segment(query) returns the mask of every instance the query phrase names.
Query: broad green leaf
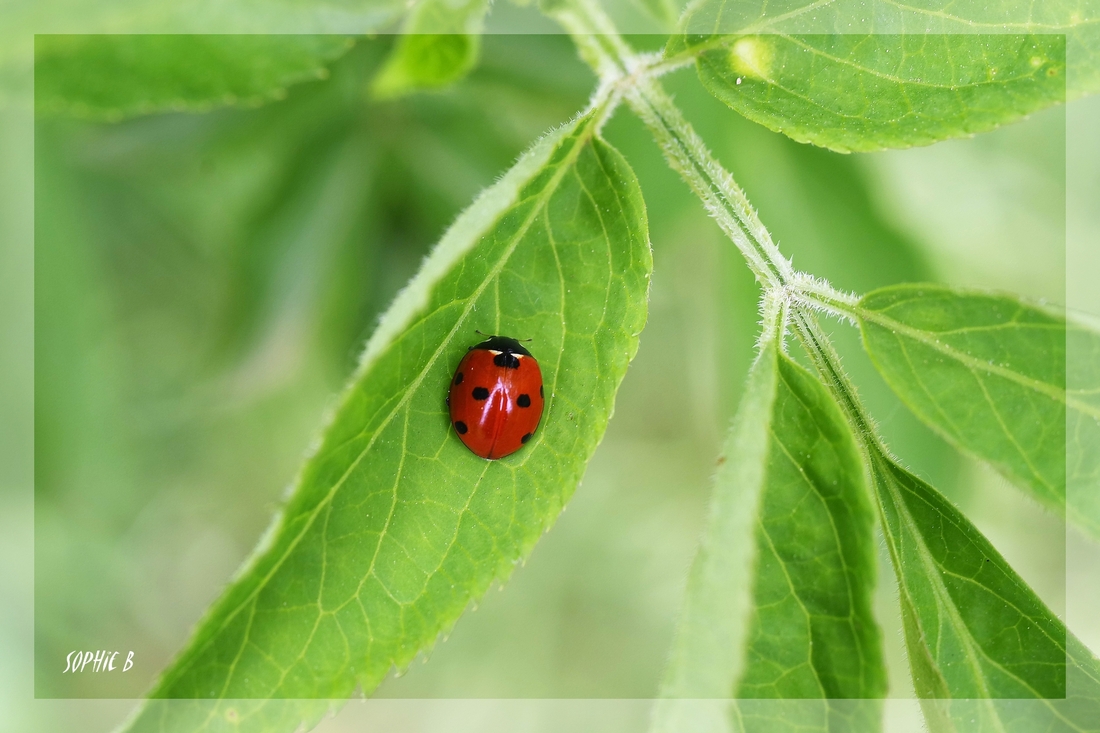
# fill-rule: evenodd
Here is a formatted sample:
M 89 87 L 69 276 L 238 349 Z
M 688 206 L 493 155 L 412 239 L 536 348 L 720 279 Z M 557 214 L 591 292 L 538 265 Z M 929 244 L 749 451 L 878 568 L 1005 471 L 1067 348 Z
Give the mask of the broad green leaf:
M 643 204 L 634 176 L 619 154 L 596 136 L 597 115 L 587 115 L 544 140 L 458 219 L 382 320 L 317 449 L 307 461 L 287 505 L 254 556 L 200 624 L 191 642 L 165 673 L 151 695 L 157 698 L 344 698 L 358 685 L 369 693 L 392 668 L 402 669 L 451 627 L 463 610 L 496 580 L 504 580 L 556 518 L 576 486 L 608 423 L 616 389 L 635 350 L 645 319 L 651 259 Z M 529 347 L 542 366 L 547 404 L 541 427 L 523 450 L 500 461 L 484 461 L 467 450 L 452 432 L 444 402 L 456 363 L 478 337 L 476 330 L 534 339 Z M 135 728 L 156 727 L 156 705 L 138 718 Z
M 1094 361 L 1081 363 L 1073 392 L 1066 392 L 1066 322 L 1062 318 L 1008 296 L 962 292 L 935 285 L 905 285 L 876 290 L 862 298 L 857 310 L 866 349 L 889 385 L 920 418 L 957 445 L 983 459 L 1057 513 L 1066 510 L 1067 463 L 1076 501 L 1069 508 L 1069 517 L 1100 538 L 1100 502 L 1097 498 L 1100 443 L 1097 427 L 1100 419 L 1100 377 Z M 1077 347 L 1100 355 L 1100 335 L 1073 325 L 1068 330 Z
M 983 731 L 1096 730 L 1100 722 L 1100 667 L 1092 654 L 1067 632 L 1064 626 L 966 518 L 938 492 L 878 452 L 871 457 L 872 471 L 883 514 L 884 532 L 897 575 L 904 630 L 914 682 L 932 731 Z
M 45 34 L 323 34 L 361 35 L 383 30 L 406 11 L 404 0 L 217 0 L 180 0 L 169 3 L 145 0 L 8 0 L 4 4 L 4 22 L 0 24 L 0 102 L 13 99 L 31 99 L 35 37 Z
M 284 97 L 290 84 L 327 77 L 327 64 L 344 54 L 354 44 L 350 37 L 326 35 L 63 35 L 39 36 L 35 48 L 35 103 L 38 114 L 69 114 L 88 118 L 116 120 L 126 116 L 169 110 L 204 110 L 223 105 L 255 105 Z
M 682 34 L 670 40 L 668 52 L 692 56 L 706 48 L 709 42 L 726 43 L 720 36 L 751 36 L 763 34 L 784 39 L 793 35 L 886 34 L 898 36 L 953 35 L 995 34 L 1064 37 L 1070 64 L 1065 84 L 1070 99 L 1100 89 L 1100 5 L 1072 0 L 1050 0 L 1041 3 L 1019 2 L 988 3 L 981 0 L 919 0 L 903 3 L 880 0 L 696 0 L 681 20 Z M 892 50 L 894 65 L 871 66 L 887 73 L 904 72 L 908 59 L 897 58 L 899 49 Z M 954 48 L 961 52 L 968 49 L 981 58 L 993 58 L 980 46 L 963 43 Z M 799 64 L 796 48 L 785 48 L 780 60 Z M 973 65 L 975 60 L 968 55 L 956 55 L 949 61 L 961 65 Z M 998 66 L 998 79 L 1006 69 Z
M 859 35 L 732 35 L 707 39 L 700 48 L 698 71 L 705 86 L 719 99 L 748 118 L 795 139 L 843 152 L 911 147 L 985 131 L 1066 100 L 1066 52 L 1062 35 L 909 35 L 863 34 Z
M 777 351 L 774 341 L 765 347 L 753 368 L 725 450 L 725 460 L 717 476 L 709 523 L 689 578 L 687 596 L 655 718 L 655 730 L 856 730 L 877 729 L 881 708 L 875 703 L 832 706 L 827 698 L 872 699 L 884 696 L 886 686 L 879 633 L 870 609 L 875 573 L 872 508 L 859 453 L 846 421 L 822 384 Z M 717 715 L 714 707 L 680 702 L 685 698 L 744 698 Z M 798 704 L 764 705 L 763 699 L 795 699 Z
M 483 21 L 488 8 L 488 0 L 421 0 L 414 8 L 405 23 L 402 34 L 397 40 L 389 58 L 371 85 L 373 93 L 382 98 L 398 96 L 419 90 L 445 87 L 465 77 L 477 63 Z

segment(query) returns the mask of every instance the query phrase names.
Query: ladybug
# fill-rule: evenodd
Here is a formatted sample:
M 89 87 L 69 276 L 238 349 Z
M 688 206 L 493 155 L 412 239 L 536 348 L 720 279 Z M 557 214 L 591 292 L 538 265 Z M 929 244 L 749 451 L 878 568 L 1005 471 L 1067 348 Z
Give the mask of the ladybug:
M 460 439 L 475 454 L 486 459 L 495 460 L 516 452 L 532 437 L 540 422 L 544 407 L 544 397 L 541 371 L 535 358 L 515 338 L 492 336 L 484 341 L 471 347 L 460 362 L 452 380 L 447 400 L 451 422 Z

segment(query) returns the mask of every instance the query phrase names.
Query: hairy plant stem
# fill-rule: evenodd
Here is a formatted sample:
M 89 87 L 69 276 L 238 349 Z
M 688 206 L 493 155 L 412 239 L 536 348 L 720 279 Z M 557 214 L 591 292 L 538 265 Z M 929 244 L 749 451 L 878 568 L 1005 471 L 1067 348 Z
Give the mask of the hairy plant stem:
M 601 85 L 612 87 L 640 118 L 656 139 L 671 167 L 678 172 L 744 256 L 750 268 L 765 289 L 782 289 L 795 274 L 788 260 L 782 256 L 740 187 L 715 158 L 654 77 L 677 68 L 681 63 L 669 65 L 659 56 L 641 55 L 634 52 L 619 35 L 610 20 L 592 0 L 561 0 L 544 4 L 544 9 L 568 30 L 578 47 L 581 56 L 594 70 L 601 80 Z
M 729 173 L 718 163 L 672 101 L 655 80 L 642 77 L 625 91 L 626 102 L 648 127 L 662 149 L 671 167 L 677 171 L 703 203 L 708 212 L 740 250 L 757 278 L 766 289 L 779 290 L 791 282 L 795 273 L 789 262 L 781 254 L 740 188 Z
M 871 459 L 878 454 L 885 456 L 889 454 L 877 431 L 873 420 L 868 414 L 859 399 L 855 388 L 841 366 L 840 359 L 827 335 L 823 331 L 814 314 L 804 308 L 793 308 L 790 322 L 819 374 L 845 414 L 857 437 L 864 446 Z
M 890 455 L 840 363 L 840 358 L 812 312 L 816 309 L 853 322 L 858 314 L 858 298 L 832 288 L 827 282 L 795 270 L 779 250 L 740 187 L 715 158 L 655 78 L 692 60 L 683 54 L 673 59 L 634 53 L 595 0 L 548 0 L 543 9 L 564 26 L 573 38 L 583 59 L 595 70 L 601 81 L 601 89 L 612 89 L 611 94 L 621 97 L 649 129 L 669 162 L 701 200 L 707 210 L 742 253 L 764 290 L 763 305 L 766 320 L 779 317 L 781 329 L 791 324 L 820 375 L 836 399 L 871 460 L 886 458 Z

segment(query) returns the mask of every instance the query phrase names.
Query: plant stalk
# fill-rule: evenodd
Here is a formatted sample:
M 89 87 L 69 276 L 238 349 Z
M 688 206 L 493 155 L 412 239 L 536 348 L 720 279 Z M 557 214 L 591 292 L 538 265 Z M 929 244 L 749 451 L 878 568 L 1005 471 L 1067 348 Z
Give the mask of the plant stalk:
M 683 64 L 683 60 L 638 55 L 627 45 L 595 0 L 551 0 L 544 9 L 568 30 L 584 58 L 599 75 L 603 87 L 611 87 L 643 121 L 660 146 L 671 167 L 678 172 L 744 256 L 749 266 L 765 291 L 764 304 L 770 303 L 785 323 L 791 324 L 819 373 L 841 407 L 869 454 L 890 455 L 841 365 L 837 353 L 810 310 L 820 310 L 853 322 L 858 314 L 858 297 L 837 291 L 824 281 L 796 271 L 776 246 L 745 195 L 728 171 L 717 161 L 655 77 Z
M 740 187 L 715 158 L 654 77 L 679 66 L 669 66 L 662 58 L 637 54 L 626 44 L 602 9 L 593 0 L 562 0 L 545 4 L 544 9 L 570 32 L 583 58 L 596 72 L 604 85 L 611 85 L 650 130 L 672 168 L 678 172 L 741 252 L 757 279 L 765 289 L 780 289 L 792 280 L 795 273 L 790 263 L 779 251 Z

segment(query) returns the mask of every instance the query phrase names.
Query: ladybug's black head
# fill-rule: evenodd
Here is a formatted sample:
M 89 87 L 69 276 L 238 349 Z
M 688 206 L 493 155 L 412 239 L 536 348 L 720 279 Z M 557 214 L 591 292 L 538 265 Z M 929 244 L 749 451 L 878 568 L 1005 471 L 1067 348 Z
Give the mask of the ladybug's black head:
M 470 348 L 475 349 L 485 349 L 500 352 L 503 354 L 516 354 L 524 356 L 531 356 L 530 352 L 525 348 L 515 339 L 503 336 L 492 336 L 484 341 Z

